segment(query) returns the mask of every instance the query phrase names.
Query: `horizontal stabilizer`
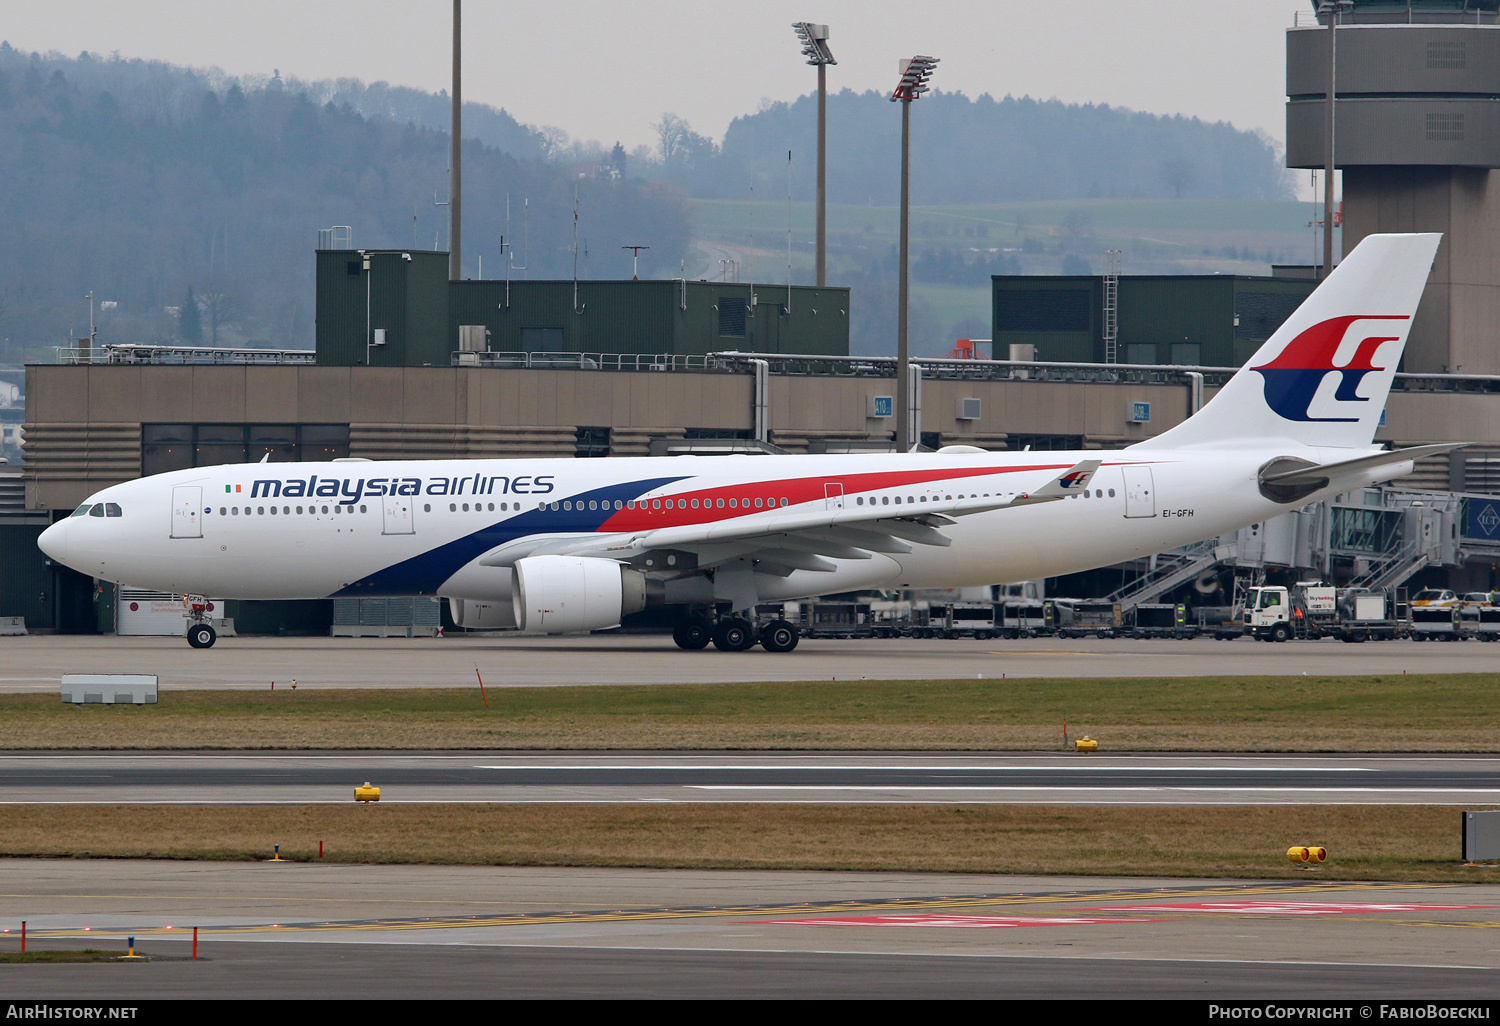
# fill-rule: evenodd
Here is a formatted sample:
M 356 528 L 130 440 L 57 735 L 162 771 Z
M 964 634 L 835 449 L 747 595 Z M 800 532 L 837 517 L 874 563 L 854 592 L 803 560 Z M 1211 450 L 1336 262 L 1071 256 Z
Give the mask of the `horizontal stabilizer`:
M 1292 502 L 1337 483 L 1348 481 L 1350 487 L 1362 486 L 1368 477 L 1371 483 L 1401 475 L 1393 473 L 1383 477 L 1375 472 L 1396 467 L 1429 456 L 1449 452 L 1463 447 L 1468 443 L 1439 443 L 1383 452 L 1329 464 L 1316 464 L 1286 459 L 1273 461 L 1260 472 L 1261 492 L 1278 502 Z

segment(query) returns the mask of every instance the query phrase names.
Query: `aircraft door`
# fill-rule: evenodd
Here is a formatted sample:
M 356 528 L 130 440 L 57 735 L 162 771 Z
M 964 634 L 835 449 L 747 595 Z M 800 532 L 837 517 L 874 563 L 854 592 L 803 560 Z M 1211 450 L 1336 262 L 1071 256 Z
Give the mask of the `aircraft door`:
M 844 487 L 841 482 L 825 482 L 825 508 L 829 510 L 842 510 L 845 505 Z
M 1157 516 L 1153 475 L 1150 467 L 1141 465 L 1127 465 L 1121 468 L 1124 476 L 1126 513 L 1126 518 L 1148 518 Z
M 201 538 L 202 494 L 202 486 L 174 486 L 172 494 L 172 513 L 170 538 Z
M 411 496 L 385 495 L 383 501 L 383 535 L 414 534 L 414 505 Z

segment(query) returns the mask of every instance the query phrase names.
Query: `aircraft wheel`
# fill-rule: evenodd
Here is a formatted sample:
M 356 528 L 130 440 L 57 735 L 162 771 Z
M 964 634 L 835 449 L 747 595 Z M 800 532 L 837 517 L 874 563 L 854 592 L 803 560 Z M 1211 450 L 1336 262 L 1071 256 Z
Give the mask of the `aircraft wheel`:
M 194 648 L 209 648 L 213 646 L 216 640 L 216 632 L 210 624 L 199 623 L 190 627 L 187 633 L 187 639 L 190 646 Z
M 770 623 L 761 631 L 760 644 L 766 652 L 790 652 L 798 645 L 799 635 L 797 628 L 789 622 L 784 620 L 778 620 Z
M 712 632 L 708 623 L 704 620 L 694 617 L 680 622 L 673 628 L 673 641 L 682 650 L 696 651 L 706 648 L 712 639 Z
M 721 651 L 730 652 L 746 651 L 756 643 L 753 627 L 749 621 L 739 618 L 732 618 L 720 622 L 714 630 L 712 640 L 715 647 Z

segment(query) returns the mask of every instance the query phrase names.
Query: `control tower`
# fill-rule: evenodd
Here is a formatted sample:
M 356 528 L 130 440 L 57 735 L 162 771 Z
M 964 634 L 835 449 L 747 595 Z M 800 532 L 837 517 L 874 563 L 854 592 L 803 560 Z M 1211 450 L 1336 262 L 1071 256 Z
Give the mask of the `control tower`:
M 1346 253 L 1367 235 L 1379 232 L 1442 232 L 1444 236 L 1404 357 L 1404 371 L 1500 374 L 1500 177 L 1500 41 L 1500 0 L 1347 0 L 1335 31 L 1335 163 L 1343 173 L 1343 245 Z M 1312 0 L 1318 23 L 1309 18 L 1287 32 L 1287 165 L 1293 168 L 1325 167 L 1325 109 L 1329 56 L 1328 4 Z

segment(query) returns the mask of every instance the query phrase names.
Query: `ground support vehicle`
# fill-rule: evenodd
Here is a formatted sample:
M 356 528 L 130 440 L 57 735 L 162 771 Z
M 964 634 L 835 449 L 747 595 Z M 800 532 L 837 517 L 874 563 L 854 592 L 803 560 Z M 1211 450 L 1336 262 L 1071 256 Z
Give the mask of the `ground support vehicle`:
M 1407 635 L 1409 628 L 1408 622 L 1400 613 L 1402 606 L 1398 593 L 1349 589 L 1339 593 L 1337 606 L 1338 618 L 1332 633 L 1345 642 L 1355 643 L 1370 640 L 1392 640 Z
M 1100 601 L 1066 601 L 1060 600 L 1055 603 L 1058 635 L 1067 638 L 1094 636 L 1102 639 L 1116 636 L 1120 632 L 1122 621 L 1120 604 Z
M 1485 606 L 1476 610 L 1477 618 L 1470 622 L 1470 629 L 1474 637 L 1481 641 L 1492 642 L 1500 638 L 1500 607 L 1492 606 Z
M 804 604 L 799 630 L 803 638 L 863 638 L 887 636 L 897 636 L 895 628 L 883 627 L 874 617 L 869 603 L 857 602 L 813 602 Z
M 996 637 L 1000 632 L 996 625 L 997 604 L 987 603 L 954 603 L 930 610 L 927 628 L 912 628 L 912 636 L 923 637 L 942 637 L 952 639 L 967 637 L 984 640 Z
M 1299 582 L 1291 588 L 1280 586 L 1262 586 L 1249 588 L 1243 613 L 1244 631 L 1261 641 L 1284 642 L 1293 638 L 1310 639 L 1338 635 L 1337 589 L 1314 582 Z
M 1440 640 L 1447 641 L 1461 640 L 1462 636 L 1460 632 L 1456 606 L 1413 606 L 1410 611 L 1411 637 L 1416 641 Z
M 1185 604 L 1148 603 L 1137 605 L 1131 612 L 1123 631 L 1128 636 L 1136 638 L 1168 637 L 1177 638 L 1194 638 L 1198 632 L 1197 625 L 1187 623 Z
M 1244 636 L 1247 632 L 1243 618 L 1244 610 L 1239 604 L 1225 606 L 1198 606 L 1195 610 L 1197 620 L 1198 636 L 1210 636 L 1217 640 L 1231 640 Z
M 1039 636 L 1052 633 L 1055 624 L 1053 603 L 1023 600 L 997 603 L 994 623 L 1003 637 L 1010 639 Z

